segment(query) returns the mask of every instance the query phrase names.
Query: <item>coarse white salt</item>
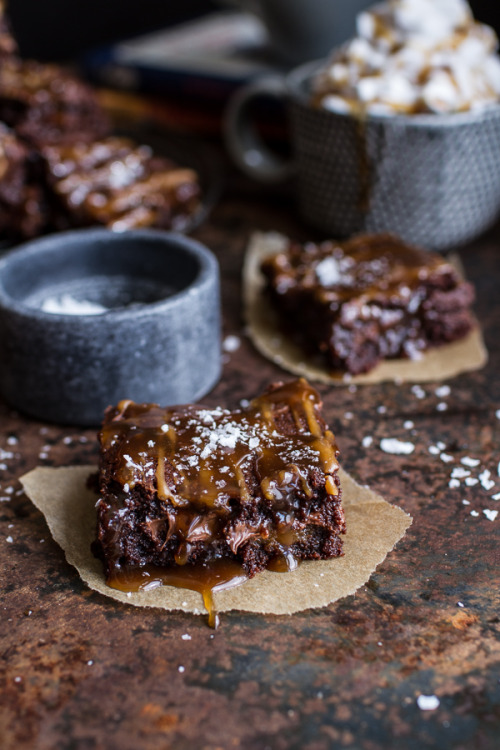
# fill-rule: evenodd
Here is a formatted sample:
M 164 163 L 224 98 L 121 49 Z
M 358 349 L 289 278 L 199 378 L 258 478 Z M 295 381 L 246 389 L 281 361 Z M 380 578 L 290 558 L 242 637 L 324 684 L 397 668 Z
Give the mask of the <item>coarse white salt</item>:
M 248 399 L 241 399 L 240 401 L 240 405 L 242 408 L 246 408 L 248 407 L 250 402 L 249 401 Z
M 448 405 L 444 402 L 437 403 L 436 410 L 440 412 L 445 411 L 448 409 Z
M 415 398 L 421 399 L 425 398 L 426 394 L 424 390 L 418 385 L 414 385 L 411 389 L 412 393 L 417 397 Z
M 373 441 L 373 437 L 371 436 L 364 436 L 362 440 L 362 446 L 365 447 L 369 447 L 372 445 Z
M 414 426 L 414 422 L 410 420 L 406 420 L 403 424 L 403 427 L 406 429 L 412 429 Z
M 465 606 L 460 600 L 458 603 L 457 601 L 457 606 L 461 607 L 462 608 L 466 607 Z
M 1 448 L 0 449 L 0 460 L 4 461 L 9 459 L 14 458 L 14 453 L 10 451 L 6 451 Z
M 185 633 L 187 634 L 183 634 L 181 637 L 182 640 L 191 640 L 192 638 L 189 634 Z
M 453 456 L 450 455 L 443 452 L 440 455 L 441 460 L 446 463 L 453 461 Z
M 387 412 L 387 410 L 386 406 L 382 405 L 381 405 L 377 407 L 377 411 L 379 414 L 383 414 Z
M 405 442 L 395 438 L 385 438 L 380 441 L 380 447 L 384 452 L 397 455 L 406 455 L 410 454 L 414 451 L 415 447 L 413 443 L 409 442 Z
M 478 517 L 479 516 L 479 512 L 475 511 L 476 510 L 471 510 L 470 513 L 470 515 L 474 517 Z
M 495 483 L 494 481 L 490 479 L 491 473 L 487 468 L 481 473 L 479 475 L 479 479 L 484 489 L 489 490 L 494 487 Z
M 179 668 L 178 669 L 179 673 L 184 673 L 185 671 L 185 667 L 181 665 L 177 667 Z
M 437 444 L 436 444 L 439 450 L 442 451 L 446 448 L 446 444 L 444 442 L 440 441 L 438 441 Z
M 496 493 L 496 494 L 491 496 L 492 499 L 498 501 L 496 500 L 500 500 L 500 493 Z M 6 493 L 9 488 L 8 488 L 5 491 Z
M 454 478 L 461 479 L 471 475 L 470 474 L 471 472 L 461 467 L 457 467 L 452 470 L 451 477 Z
M 348 420 L 354 419 L 352 418 L 354 417 L 353 413 L 348 411 L 344 413 L 344 418 Z
M 457 479 L 455 479 L 453 478 L 449 480 L 448 486 L 451 488 L 459 488 L 460 486 L 460 481 Z
M 451 390 L 449 386 L 447 385 L 442 385 L 435 389 L 435 395 L 439 398 L 444 398 L 450 395 Z
M 63 439 L 63 444 L 68 445 L 72 443 L 73 441 L 71 437 L 69 436 L 65 436 Z
M 417 704 L 420 710 L 434 710 L 438 708 L 440 704 L 439 698 L 435 695 L 419 695 L 417 698 Z
M 479 479 L 473 477 L 469 477 L 465 479 L 465 484 L 468 486 L 474 486 L 479 483 Z
M 169 425 L 167 424 L 162 424 L 160 430 L 164 433 L 168 432 L 169 428 Z
M 440 452 L 439 448 L 437 446 L 431 445 L 428 449 L 429 453 L 430 453 L 433 455 L 438 455 Z
M 235 335 L 229 335 L 224 338 L 222 345 L 223 351 L 230 353 L 237 351 L 241 345 L 241 341 L 239 337 Z
M 9 543 L 13 543 L 13 539 L 10 535 L 6 537 L 6 542 Z
M 466 505 L 470 505 L 470 501 L 466 499 L 462 499 L 462 504 Z
M 10 445 L 16 445 L 19 441 L 17 437 L 13 436 L 9 436 L 7 439 L 7 444 Z
M 499 511 L 497 510 L 483 509 L 483 513 L 486 517 L 487 519 L 491 521 L 495 521 L 499 513 Z
M 480 459 L 475 459 L 467 456 L 460 459 L 460 462 L 464 465 L 472 468 L 478 466 L 480 463 Z

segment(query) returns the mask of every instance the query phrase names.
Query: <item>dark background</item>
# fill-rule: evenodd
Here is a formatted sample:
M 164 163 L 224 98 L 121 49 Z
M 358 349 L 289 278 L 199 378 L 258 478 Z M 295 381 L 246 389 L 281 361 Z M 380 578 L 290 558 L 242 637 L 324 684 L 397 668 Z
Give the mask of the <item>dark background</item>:
M 11 0 L 8 9 L 14 31 L 23 56 L 37 58 L 41 60 L 61 60 L 73 58 L 90 48 L 171 25 L 223 7 L 223 3 L 213 0 Z M 491 25 L 500 33 L 500 4 L 495 0 L 475 0 L 470 4 L 477 19 Z

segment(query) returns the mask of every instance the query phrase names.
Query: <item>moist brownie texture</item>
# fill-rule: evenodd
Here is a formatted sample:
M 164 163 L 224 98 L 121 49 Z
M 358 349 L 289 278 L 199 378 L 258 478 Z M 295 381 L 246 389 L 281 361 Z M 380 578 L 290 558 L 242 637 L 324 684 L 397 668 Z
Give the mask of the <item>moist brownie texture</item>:
M 285 384 L 275 384 L 246 408 L 232 411 L 191 406 L 169 408 L 123 401 L 115 408 L 108 409 L 100 435 L 101 443 L 97 535 L 93 550 L 102 560 L 109 585 L 119 580 L 121 574 L 151 566 L 166 568 L 196 565 L 205 567 L 222 560 L 239 564 L 248 578 L 268 567 L 278 564 L 291 570 L 299 559 L 328 559 L 342 554 L 341 534 L 346 530 L 338 475 L 337 446 L 320 413 L 320 395 L 303 379 Z
M 418 358 L 424 350 L 463 338 L 474 327 L 470 307 L 474 298 L 473 286 L 462 280 L 453 266 L 437 254 L 409 246 L 392 235 L 364 235 L 342 243 L 330 241 L 319 244 L 290 244 L 284 251 L 264 260 L 261 269 L 266 279 L 267 293 L 285 332 L 299 343 L 309 355 L 321 358 L 329 369 L 357 374 L 368 371 L 385 358 Z
M 65 215 L 70 225 L 79 226 L 100 224 L 116 230 L 123 230 L 141 227 L 152 227 L 182 229 L 199 206 L 200 190 L 196 172 L 180 167 L 168 159 L 154 155 L 149 146 L 138 145 L 129 139 L 120 137 L 109 137 L 99 141 L 58 146 L 48 146 L 41 150 L 47 166 L 47 181 L 58 200 L 60 212 Z
M 94 90 L 83 82 L 55 65 L 40 64 L 38 62 L 11 57 L 2 61 L 0 80 L 0 120 L 16 130 L 17 135 L 36 148 L 46 144 L 67 142 L 90 141 L 108 134 L 110 125 L 107 116 L 99 104 Z

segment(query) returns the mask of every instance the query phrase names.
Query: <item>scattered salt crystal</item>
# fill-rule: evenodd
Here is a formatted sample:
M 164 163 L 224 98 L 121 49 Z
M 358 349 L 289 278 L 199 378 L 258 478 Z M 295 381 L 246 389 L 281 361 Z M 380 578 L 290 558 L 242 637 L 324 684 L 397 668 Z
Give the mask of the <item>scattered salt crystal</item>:
M 462 458 L 461 457 L 460 462 L 464 465 L 470 467 L 475 467 L 479 465 L 480 464 L 480 460 L 478 459 L 474 459 L 470 457 L 467 456 Z
M 353 419 L 354 416 L 352 412 L 348 411 L 349 412 L 345 412 L 344 417 L 345 419 L 349 420 Z
M 62 442 L 67 445 L 71 444 L 73 442 L 71 437 L 69 436 L 65 436 Z
M 14 457 L 14 453 L 10 451 L 6 451 L 1 448 L 0 449 L 0 460 L 6 460 L 10 459 Z
M 421 399 L 425 398 L 426 393 L 425 392 L 419 385 L 413 385 L 411 389 L 412 393 L 417 397 L 415 398 Z
M 417 704 L 420 710 L 434 710 L 438 708 L 440 704 L 439 698 L 435 695 L 420 695 L 417 699 Z
M 406 420 L 403 425 L 404 428 L 407 429 L 412 429 L 414 426 L 414 422 L 410 420 Z
M 450 455 L 443 452 L 440 455 L 441 460 L 446 463 L 453 461 L 453 456 Z
M 494 481 L 490 479 L 492 473 L 487 469 L 486 469 L 479 475 L 479 479 L 484 489 L 489 490 L 496 485 Z
M 470 505 L 470 501 L 466 499 L 462 499 L 462 504 L 466 505 Z
M 249 400 L 245 399 L 241 399 L 240 402 L 240 406 L 243 408 L 247 408 L 249 405 Z
M 384 452 L 398 455 L 403 454 L 411 454 L 414 450 L 415 447 L 413 443 L 401 441 L 395 438 L 383 438 L 380 443 L 380 447 Z
M 16 445 L 19 441 L 17 437 L 13 436 L 9 436 L 7 439 L 7 444 L 10 445 Z
M 185 669 L 185 667 L 181 665 L 178 668 L 179 673 L 184 673 Z
M 457 601 L 457 606 L 461 607 L 462 608 L 466 607 L 465 606 L 460 600 L 458 603 Z
M 190 640 L 193 638 L 188 634 L 186 633 L 181 636 L 182 640 Z
M 6 542 L 9 543 L 13 543 L 13 539 L 10 535 L 6 537 Z
M 483 509 L 483 513 L 487 518 L 488 520 L 493 521 L 497 518 L 499 512 L 500 511 L 496 510 Z
M 165 433 L 169 430 L 169 425 L 167 424 L 163 424 L 160 429 L 161 429 L 162 432 Z
M 234 335 L 227 335 L 223 341 L 222 345 L 223 351 L 228 352 L 234 352 L 240 347 L 241 341 L 239 337 Z
M 447 385 L 443 385 L 435 389 L 435 395 L 439 398 L 444 398 L 450 395 L 451 390 L 449 386 Z
M 439 450 L 442 451 L 446 448 L 446 444 L 444 442 L 440 441 L 438 441 L 437 444 L 436 444 Z
M 377 407 L 377 411 L 379 414 L 383 414 L 386 413 L 387 409 L 386 406 L 382 405 L 381 405 Z
M 500 493 L 496 493 L 496 494 L 491 496 L 492 499 L 498 501 L 496 500 L 500 500 Z M 9 489 L 8 487 L 5 491 L 7 492 L 7 489 Z
M 129 599 L 132 595 L 132 592 L 127 592 L 126 594 Z
M 439 448 L 437 446 L 431 445 L 428 449 L 429 453 L 430 453 L 433 455 L 438 455 L 440 452 Z
M 472 510 L 470 511 L 470 515 L 474 517 L 478 517 L 479 515 L 478 511 Z
M 149 448 L 150 447 L 154 447 L 155 445 L 155 441 L 151 439 L 152 440 L 149 440 L 147 444 Z
M 466 470 L 461 467 L 457 467 L 452 470 L 451 477 L 461 479 L 466 477 L 470 475 L 470 471 Z
M 453 478 L 449 480 L 448 486 L 451 488 L 459 488 L 460 486 L 460 481 L 457 479 L 455 479 Z
M 14 682 L 16 683 L 20 683 L 22 681 L 22 677 L 18 676 L 14 677 Z
M 437 403 L 436 410 L 441 412 L 443 411 L 446 411 L 448 409 L 448 405 L 444 402 Z
M 469 477 L 465 479 L 465 484 L 468 486 L 475 486 L 479 481 L 477 478 Z
M 92 660 L 88 660 L 87 663 L 88 666 L 92 666 L 94 663 L 94 661 Z
M 365 447 L 369 447 L 372 445 L 373 441 L 373 437 L 371 436 L 364 436 L 362 440 L 362 446 Z

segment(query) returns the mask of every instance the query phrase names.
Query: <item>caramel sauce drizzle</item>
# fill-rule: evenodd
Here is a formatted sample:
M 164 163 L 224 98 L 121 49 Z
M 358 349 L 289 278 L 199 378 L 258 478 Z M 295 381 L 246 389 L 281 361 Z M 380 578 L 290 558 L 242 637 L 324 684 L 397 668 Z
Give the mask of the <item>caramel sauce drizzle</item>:
M 167 506 L 168 540 L 175 534 L 179 541 L 175 556 L 177 567 L 168 569 L 143 568 L 116 572 L 108 580 L 108 585 L 125 590 L 147 590 L 158 585 L 180 586 L 198 591 L 202 594 L 212 624 L 218 623 L 213 602 L 213 592 L 242 583 L 247 577 L 239 564 L 221 558 L 204 565 L 188 564 L 191 543 L 216 540 L 218 519 L 228 517 L 233 499 L 243 504 L 253 502 L 253 492 L 249 484 L 249 476 L 259 476 L 261 493 L 270 501 L 278 500 L 299 489 L 309 498 L 314 494 L 306 479 L 313 467 L 326 474 L 327 490 L 334 498 L 339 493 L 332 476 L 338 467 L 336 442 L 331 431 L 325 430 L 319 414 L 320 396 L 303 378 L 281 386 L 253 400 L 247 409 L 231 411 L 190 406 L 163 409 L 155 405 L 122 401 L 105 423 L 101 433 L 103 452 L 112 452 L 116 466 L 114 477 L 122 486 L 125 496 L 139 483 L 149 483 Z M 283 556 L 271 566 L 275 570 L 292 570 L 297 564 L 289 548 L 298 539 L 292 510 L 283 515 L 283 522 L 277 530 L 264 527 L 235 531 L 234 549 L 253 535 L 278 541 Z

